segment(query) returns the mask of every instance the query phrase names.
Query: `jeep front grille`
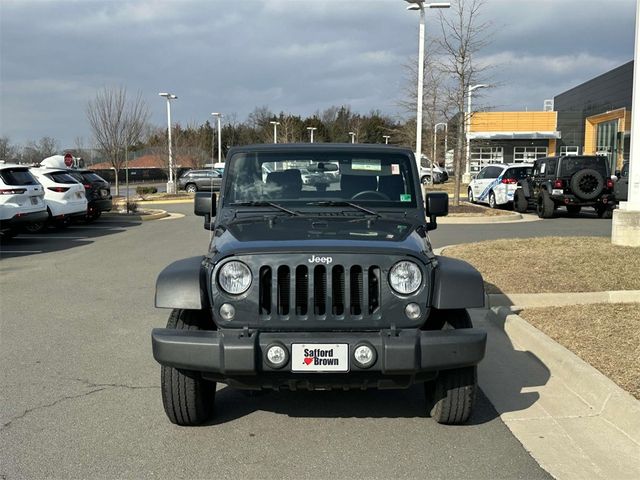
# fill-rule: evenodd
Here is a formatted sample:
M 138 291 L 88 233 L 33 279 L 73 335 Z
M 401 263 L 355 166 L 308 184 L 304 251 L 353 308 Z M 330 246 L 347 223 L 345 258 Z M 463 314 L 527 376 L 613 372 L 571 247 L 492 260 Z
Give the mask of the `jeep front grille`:
M 377 266 L 316 265 L 312 266 L 301 265 L 295 266 L 282 265 L 277 267 L 263 266 L 259 269 L 258 302 L 259 315 L 265 317 L 295 317 L 301 319 L 313 318 L 322 319 L 358 319 L 370 316 L 377 317 L 380 309 L 381 289 L 381 269 Z

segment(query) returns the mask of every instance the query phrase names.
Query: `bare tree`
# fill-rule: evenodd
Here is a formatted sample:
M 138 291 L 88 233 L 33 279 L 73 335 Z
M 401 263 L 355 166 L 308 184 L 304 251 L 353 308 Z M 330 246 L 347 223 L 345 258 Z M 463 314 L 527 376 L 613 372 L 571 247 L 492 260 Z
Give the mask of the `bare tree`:
M 22 155 L 24 162 L 37 164 L 40 163 L 43 159 L 51 156 L 57 153 L 58 149 L 58 141 L 51 137 L 46 136 L 37 141 L 28 141 L 23 149 Z
M 440 14 L 440 21 L 442 33 L 440 44 L 443 54 L 442 70 L 453 80 L 448 96 L 453 106 L 453 114 L 457 119 L 458 126 L 455 137 L 456 146 L 454 156 L 455 176 L 454 205 L 459 205 L 459 198 L 463 165 L 463 160 L 466 156 L 464 140 L 466 132 L 465 103 L 466 94 L 469 86 L 481 80 L 486 68 L 472 61 L 473 57 L 488 44 L 491 24 L 481 20 L 481 12 L 486 0 L 451 0 L 451 11 L 448 15 Z
M 3 135 L 0 139 L 0 160 L 8 162 L 13 160 L 17 157 L 18 153 L 18 149 L 16 145 L 11 144 L 9 137 Z
M 119 195 L 118 173 L 124 162 L 129 147 L 140 141 L 149 115 L 148 107 L 144 101 L 140 92 L 129 102 L 127 95 L 126 87 L 111 88 L 106 87 L 97 93 L 95 99 L 88 102 L 86 113 L 95 140 L 101 151 L 108 157 L 111 164 L 116 171 L 116 195 Z

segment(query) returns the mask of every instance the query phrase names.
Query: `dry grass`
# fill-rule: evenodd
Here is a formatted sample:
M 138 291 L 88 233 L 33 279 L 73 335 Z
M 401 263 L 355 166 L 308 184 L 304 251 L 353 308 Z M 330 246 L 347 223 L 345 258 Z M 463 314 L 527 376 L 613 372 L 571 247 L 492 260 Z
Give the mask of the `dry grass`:
M 535 308 L 525 310 L 519 314 L 527 321 L 592 365 L 619 385 L 640 400 L 640 304 L 612 304 L 580 305 L 569 308 Z
M 465 202 L 461 202 L 459 206 L 449 205 L 449 212 L 448 216 L 457 217 L 463 216 L 468 217 L 498 216 L 503 215 L 512 215 L 513 212 L 506 210 L 498 209 L 494 209 Z
M 428 192 L 434 191 L 438 191 L 445 192 L 449 194 L 453 194 L 455 187 L 455 183 L 452 178 L 450 180 L 442 184 L 429 185 L 425 185 L 423 188 Z M 460 196 L 466 198 L 467 192 L 468 184 L 464 183 L 461 183 L 460 192 Z
M 488 293 L 529 293 L 582 292 L 616 290 L 640 290 L 640 248 L 613 246 L 609 238 L 589 237 L 543 237 L 528 239 L 508 239 L 475 243 L 446 248 L 445 255 L 462 259 L 470 263 L 481 272 L 485 280 Z

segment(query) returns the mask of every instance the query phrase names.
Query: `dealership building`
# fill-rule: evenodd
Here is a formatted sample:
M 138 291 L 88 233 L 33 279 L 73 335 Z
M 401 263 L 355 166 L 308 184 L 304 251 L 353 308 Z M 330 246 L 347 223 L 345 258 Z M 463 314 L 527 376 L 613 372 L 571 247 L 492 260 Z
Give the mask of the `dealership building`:
M 584 154 L 589 155 L 597 154 L 607 156 L 612 172 L 621 168 L 623 162 L 629 158 L 633 72 L 633 60 L 623 65 L 568 90 L 554 97 L 553 102 L 545 101 L 545 111 L 529 112 L 477 112 L 472 115 L 468 135 L 470 143 L 470 170 L 473 174 L 488 163 L 529 162 L 548 155 Z

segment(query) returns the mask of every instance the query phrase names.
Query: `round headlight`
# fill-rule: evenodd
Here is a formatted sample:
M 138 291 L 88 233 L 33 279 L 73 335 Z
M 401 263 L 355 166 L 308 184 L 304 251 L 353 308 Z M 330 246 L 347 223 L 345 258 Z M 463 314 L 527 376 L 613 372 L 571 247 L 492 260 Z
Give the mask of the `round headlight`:
M 246 292 L 250 286 L 252 281 L 252 277 L 250 269 L 244 264 L 238 261 L 230 261 L 220 268 L 218 275 L 218 282 L 221 288 L 228 294 L 237 295 Z
M 420 268 L 415 263 L 408 261 L 402 261 L 395 264 L 391 269 L 389 275 L 389 282 L 394 291 L 400 294 L 405 295 L 411 294 L 418 290 L 422 281 L 422 274 Z

